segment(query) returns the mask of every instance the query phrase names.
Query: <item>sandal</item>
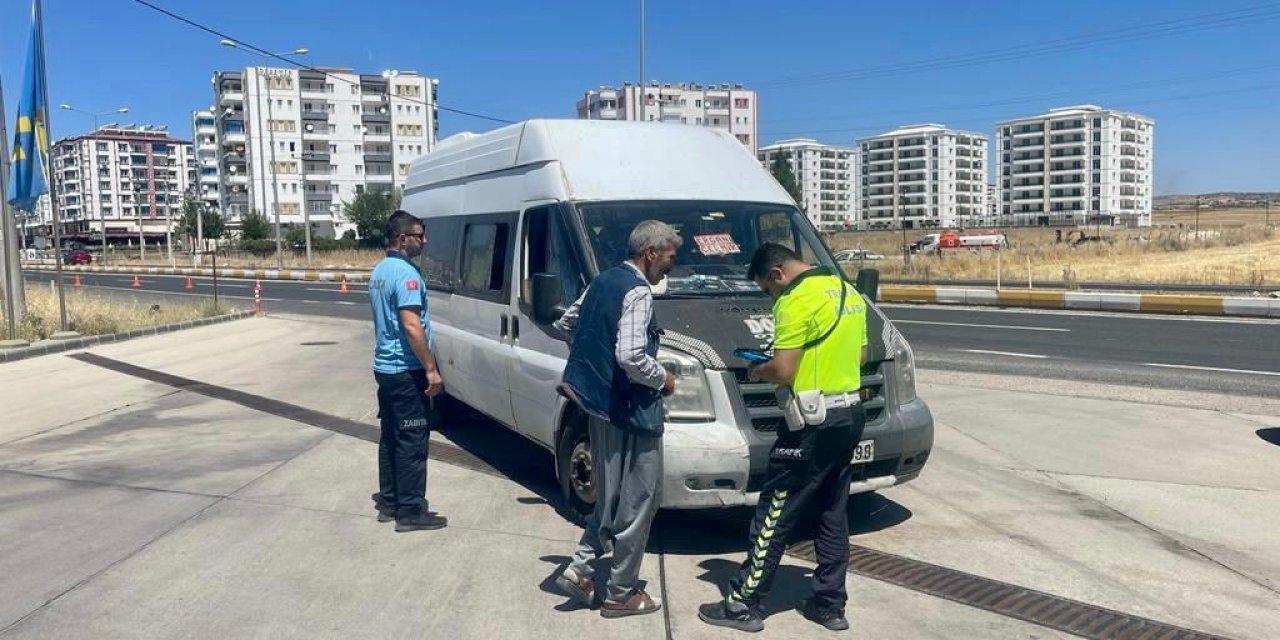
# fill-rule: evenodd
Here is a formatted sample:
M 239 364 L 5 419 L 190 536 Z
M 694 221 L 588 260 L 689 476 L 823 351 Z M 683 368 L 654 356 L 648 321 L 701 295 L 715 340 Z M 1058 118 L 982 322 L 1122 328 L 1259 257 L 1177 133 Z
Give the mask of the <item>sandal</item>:
M 655 601 L 641 589 L 635 589 L 624 601 L 617 601 L 606 598 L 601 607 L 601 615 L 605 618 L 616 618 L 653 613 L 661 609 L 661 604 Z
M 563 591 L 569 595 L 578 599 L 589 607 L 594 604 L 594 585 L 592 580 L 582 576 L 572 569 L 567 569 L 556 579 L 555 584 Z

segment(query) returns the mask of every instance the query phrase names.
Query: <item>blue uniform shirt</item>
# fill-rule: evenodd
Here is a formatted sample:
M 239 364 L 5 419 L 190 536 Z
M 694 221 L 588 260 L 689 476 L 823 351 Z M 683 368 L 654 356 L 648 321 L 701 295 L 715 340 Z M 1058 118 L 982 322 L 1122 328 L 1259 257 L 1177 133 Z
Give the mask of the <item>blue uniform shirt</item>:
M 369 293 L 374 325 L 375 346 L 372 369 L 377 373 L 392 374 L 423 368 L 410 346 L 401 326 L 399 310 L 409 308 L 417 308 L 420 312 L 420 320 L 425 331 L 429 350 L 435 347 L 429 321 L 425 283 L 417 267 L 407 258 L 396 252 L 388 252 L 386 257 L 375 267 L 370 276 Z

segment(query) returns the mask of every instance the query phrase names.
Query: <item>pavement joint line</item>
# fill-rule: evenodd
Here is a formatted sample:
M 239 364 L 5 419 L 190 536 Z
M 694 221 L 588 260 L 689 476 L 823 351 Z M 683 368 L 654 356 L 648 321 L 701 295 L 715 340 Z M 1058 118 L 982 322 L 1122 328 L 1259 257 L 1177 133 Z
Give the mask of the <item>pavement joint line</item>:
M 226 498 L 212 497 L 210 502 L 195 513 L 160 532 L 131 551 L 93 573 L 81 579 L 26 613 L 10 624 L 0 629 L 0 636 L 4 635 L 61 598 L 134 557 L 148 549 L 151 545 L 192 521 L 200 517 L 211 508 L 222 502 Z
M 175 389 L 166 392 L 156 397 L 127 403 L 95 414 L 53 426 L 35 433 L 28 434 L 8 441 L 0 442 L 0 448 L 21 442 L 28 439 L 49 433 L 90 420 L 100 418 L 120 410 L 129 408 L 139 404 L 151 402 L 172 396 L 182 392 Z
M 284 460 L 265 472 L 250 480 L 240 487 L 223 496 L 216 495 L 208 496 L 187 492 L 187 495 L 209 497 L 212 501 L 192 515 L 159 533 L 132 551 L 90 575 L 85 577 L 16 620 L 12 624 L 0 629 L 0 635 L 3 635 L 54 602 L 124 562 L 131 559 L 146 550 L 153 544 L 180 528 L 204 515 L 207 511 L 228 500 L 235 494 L 315 448 L 321 443 L 334 436 L 330 434 Z M 171 491 L 169 493 L 185 493 Z
M 1021 469 L 998 465 L 991 467 L 1008 471 L 1037 472 L 1055 476 L 1088 478 L 1104 480 L 1114 480 L 1131 482 L 1210 489 L 1260 493 L 1270 493 L 1275 491 L 1267 488 L 1253 487 L 1210 485 L 1188 482 L 1184 482 L 1128 477 L 1065 472 L 1046 469 Z
M 1151 534 L 1175 544 L 1180 548 L 1234 575 L 1258 586 L 1275 595 L 1280 596 L 1280 588 L 1271 586 L 1261 580 L 1248 575 L 1187 544 L 1179 539 L 1112 506 L 1107 503 L 1079 491 L 1053 476 L 1051 472 L 1038 471 L 1061 490 L 1073 494 L 1079 498 L 1090 502 L 1146 530 Z
M 218 494 L 143 486 L 81 478 L 67 477 L 37 472 L 27 471 L 6 467 L 0 467 L 0 475 L 5 473 L 33 478 L 79 484 L 86 484 L 101 487 L 116 488 L 137 491 L 180 495 L 218 499 L 229 497 Z

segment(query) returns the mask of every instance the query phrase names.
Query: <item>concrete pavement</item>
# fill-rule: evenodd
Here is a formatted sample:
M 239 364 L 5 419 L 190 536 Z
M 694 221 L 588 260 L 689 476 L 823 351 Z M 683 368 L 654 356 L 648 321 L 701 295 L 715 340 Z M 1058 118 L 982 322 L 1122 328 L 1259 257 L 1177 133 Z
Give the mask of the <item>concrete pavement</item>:
M 667 603 L 667 614 L 610 622 L 554 593 L 549 579 L 571 551 L 579 531 L 548 506 L 551 476 L 511 479 L 437 462 L 430 464 L 429 494 L 433 507 L 452 519 L 444 531 L 397 535 L 373 519 L 368 497 L 375 484 L 375 445 L 234 404 L 54 355 L 0 366 L 0 399 L 7 417 L 0 429 L 0 638 L 287 637 L 545 637 L 554 634 L 627 638 L 740 638 L 704 625 L 695 617 L 696 604 L 711 599 L 745 552 L 743 514 L 662 514 L 642 575 Z M 1280 424 L 1280 408 L 1226 397 L 1204 408 L 1171 407 L 1137 389 L 1110 388 L 1141 402 L 1037 393 L 1044 386 L 992 375 L 975 384 L 957 374 L 924 373 L 921 390 L 938 420 L 936 450 L 921 479 L 853 502 L 854 543 L 1231 638 L 1271 638 L 1280 601 L 1280 511 L 1279 448 L 1259 435 Z M 255 319 L 93 348 L 95 354 L 364 422 L 373 430 L 373 383 L 366 370 L 369 337 L 366 324 L 309 317 Z M 851 638 L 1064 638 L 1073 636 L 884 583 L 851 575 Z M 486 460 L 542 463 L 546 454 L 484 420 L 449 425 L 443 435 Z M 788 609 L 807 591 L 807 563 L 785 559 L 764 637 L 808 638 L 827 634 Z

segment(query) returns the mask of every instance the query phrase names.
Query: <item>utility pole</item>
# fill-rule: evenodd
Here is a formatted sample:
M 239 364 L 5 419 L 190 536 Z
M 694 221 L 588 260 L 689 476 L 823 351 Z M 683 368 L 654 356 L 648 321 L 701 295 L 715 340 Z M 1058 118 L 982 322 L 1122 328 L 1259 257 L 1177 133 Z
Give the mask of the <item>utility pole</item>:
M 18 228 L 15 211 L 8 201 L 8 183 L 10 167 L 10 159 L 7 130 L 3 116 L 4 110 L 3 92 L 0 88 L 0 219 L 3 223 L 3 265 L 5 297 L 5 316 L 8 324 L 7 340 L 0 340 L 0 348 L 10 348 L 28 346 L 28 342 L 17 337 L 17 327 L 25 313 L 25 294 L 19 254 Z
M 639 24 L 640 28 L 639 39 L 639 84 L 638 88 L 640 105 L 639 106 L 639 118 L 641 122 L 645 121 L 645 106 L 646 100 L 645 77 L 645 4 L 644 0 L 639 0 L 640 17 Z
M 1196 196 L 1195 219 L 1195 232 L 1198 241 L 1200 237 L 1199 230 L 1199 222 L 1201 203 L 1201 196 Z

